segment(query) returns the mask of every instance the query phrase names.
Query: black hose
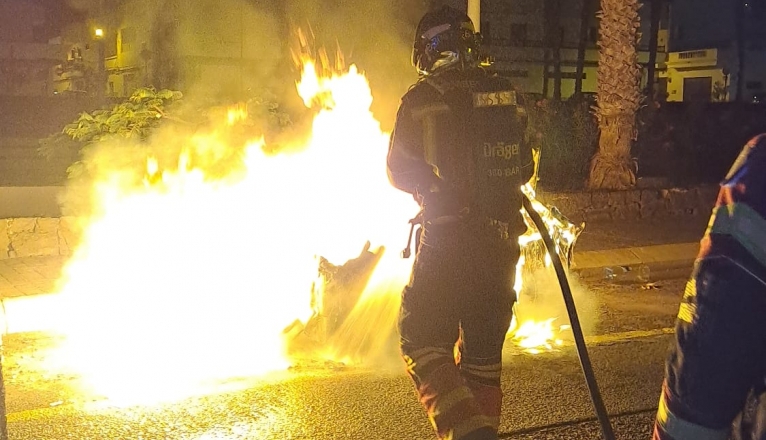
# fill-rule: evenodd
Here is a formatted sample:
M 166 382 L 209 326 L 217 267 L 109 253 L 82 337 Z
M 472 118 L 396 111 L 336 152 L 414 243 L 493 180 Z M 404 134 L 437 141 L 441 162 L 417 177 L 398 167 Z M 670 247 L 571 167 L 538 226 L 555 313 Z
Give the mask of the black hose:
M 561 288 L 575 341 L 577 352 L 586 381 L 594 409 L 600 425 L 604 440 L 614 440 L 615 436 L 595 378 L 593 368 L 587 350 L 584 337 L 567 277 L 561 260 L 558 256 L 555 245 L 540 215 L 533 207 L 530 199 L 524 194 L 523 205 L 538 230 L 549 253 Z

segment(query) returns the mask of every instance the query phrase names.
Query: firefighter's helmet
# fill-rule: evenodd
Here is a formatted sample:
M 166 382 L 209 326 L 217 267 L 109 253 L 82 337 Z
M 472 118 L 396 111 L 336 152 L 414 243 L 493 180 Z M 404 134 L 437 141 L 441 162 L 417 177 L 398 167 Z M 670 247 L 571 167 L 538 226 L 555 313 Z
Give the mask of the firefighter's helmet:
M 447 5 L 437 10 L 426 14 L 421 20 L 417 28 L 412 54 L 412 63 L 421 75 L 428 75 L 439 69 L 449 66 L 456 66 L 462 68 L 478 65 L 480 60 L 479 53 L 480 35 L 476 32 L 471 19 L 464 13 Z

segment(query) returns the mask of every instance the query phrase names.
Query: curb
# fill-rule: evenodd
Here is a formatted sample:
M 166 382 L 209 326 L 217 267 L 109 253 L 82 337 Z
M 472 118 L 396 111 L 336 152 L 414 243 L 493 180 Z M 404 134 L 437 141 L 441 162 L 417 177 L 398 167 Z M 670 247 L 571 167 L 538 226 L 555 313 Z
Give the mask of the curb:
M 651 272 L 670 272 L 675 273 L 681 271 L 690 272 L 699 250 L 699 242 L 636 247 L 596 251 L 574 252 L 571 271 L 585 278 L 597 278 L 624 279 L 640 281 L 652 278 Z

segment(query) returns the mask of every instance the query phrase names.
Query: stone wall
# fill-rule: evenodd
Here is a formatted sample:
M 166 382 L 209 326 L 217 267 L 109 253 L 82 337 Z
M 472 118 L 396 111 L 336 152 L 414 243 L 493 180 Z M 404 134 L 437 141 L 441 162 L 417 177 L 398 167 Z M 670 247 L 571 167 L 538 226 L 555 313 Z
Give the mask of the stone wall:
M 685 189 L 676 188 L 668 189 L 637 189 L 625 191 L 563 192 L 541 192 L 538 196 L 544 203 L 555 206 L 574 223 L 597 221 L 638 220 L 652 218 L 663 218 L 684 216 L 701 215 L 708 216 L 712 210 L 719 189 L 718 185 L 707 185 Z
M 36 256 L 69 255 L 76 241 L 75 225 L 74 219 L 66 217 L 58 218 L 18 218 L 0 219 L 0 259 Z
M 11 218 L 42 217 L 58 218 L 62 215 L 59 203 L 59 199 L 63 192 L 64 188 L 60 186 L 35 186 L 31 187 L 23 186 L 0 186 L 0 221 Z M 0 165 L 0 173 L 2 169 L 2 165 Z

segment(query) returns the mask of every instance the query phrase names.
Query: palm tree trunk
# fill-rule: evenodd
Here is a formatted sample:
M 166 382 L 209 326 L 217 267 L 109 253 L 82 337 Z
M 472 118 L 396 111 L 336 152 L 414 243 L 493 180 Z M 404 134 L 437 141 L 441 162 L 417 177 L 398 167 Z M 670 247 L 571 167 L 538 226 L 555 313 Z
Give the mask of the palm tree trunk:
M 651 0 L 650 32 L 649 49 L 649 57 L 647 65 L 647 81 L 646 90 L 648 99 L 654 101 L 654 93 L 655 79 L 654 81 L 656 67 L 658 36 L 660 28 L 661 15 L 663 4 L 663 0 Z
M 596 114 L 599 124 L 600 134 L 598 150 L 591 160 L 587 185 L 588 189 L 626 189 L 635 185 L 635 171 L 630 153 L 636 130 L 635 116 L 641 102 L 640 80 L 641 72 L 638 62 L 637 46 L 640 35 L 638 31 L 640 25 L 638 13 L 639 5 L 638 0 L 601 0 L 600 23 L 597 104 Z
M 577 53 L 577 59 L 575 85 L 574 95 L 577 96 L 582 94 L 582 89 L 584 69 L 587 45 L 590 20 L 591 16 L 590 12 L 591 0 L 582 0 L 579 34 Z

